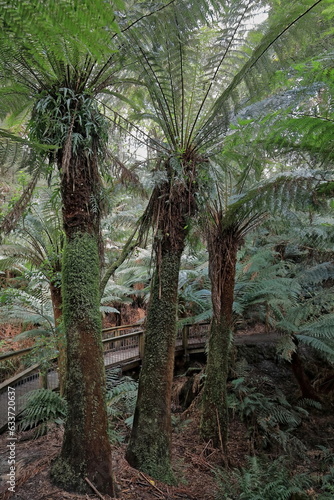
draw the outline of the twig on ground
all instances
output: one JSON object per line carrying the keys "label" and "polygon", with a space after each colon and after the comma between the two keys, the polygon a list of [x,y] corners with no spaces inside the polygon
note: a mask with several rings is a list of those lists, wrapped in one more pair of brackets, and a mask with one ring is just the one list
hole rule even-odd
{"label": "twig on ground", "polygon": [[142,477],[161,494],[165,497],[165,493],[161,490],[150,480],[141,472],[139,473],[141,477]]}
{"label": "twig on ground", "polygon": [[52,491],[47,493],[41,497],[40,496],[40,500],[42,500],[47,497],[50,497],[54,495],[59,493],[60,492],[58,488],[57,490]]}
{"label": "twig on ground", "polygon": [[92,489],[98,496],[101,500],[105,500],[105,497],[101,495],[101,494],[91,482],[86,476],[85,479],[85,480]]}
{"label": "twig on ground", "polygon": [[201,455],[203,455],[205,451],[209,446],[210,444],[210,446],[212,445],[212,441],[210,439],[206,444],[201,453]]}

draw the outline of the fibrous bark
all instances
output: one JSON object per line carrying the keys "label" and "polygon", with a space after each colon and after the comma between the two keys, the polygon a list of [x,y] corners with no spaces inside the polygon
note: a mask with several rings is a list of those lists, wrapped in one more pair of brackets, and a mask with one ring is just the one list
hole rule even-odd
{"label": "fibrous bark", "polygon": [[65,380],[66,372],[66,352],[65,337],[63,331],[61,327],[62,315],[62,299],[61,286],[54,284],[52,281],[50,284],[50,291],[53,310],[56,330],[57,339],[58,359],[58,366],[59,388],[60,395],[64,395]]}
{"label": "fibrous bark", "polygon": [[173,475],[170,462],[171,456],[171,390],[173,375],[176,331],[177,294],[180,255],[167,253],[162,256],[159,269],[155,274],[151,291],[151,299],[147,317],[145,339],[145,352],[140,379],[138,396],[131,439],[125,456],[131,465],[165,482],[173,482]]}
{"label": "fibrous bark", "polygon": [[201,435],[207,440],[211,439],[214,445],[226,451],[228,427],[228,414],[226,388],[228,372],[229,351],[231,342],[233,325],[233,305],[236,261],[238,246],[238,236],[234,233],[233,228],[223,228],[222,221],[219,217],[210,227],[208,235],[209,265],[209,272],[211,283],[211,291],[213,310],[213,316],[210,328],[208,353],[206,371],[206,376],[202,400]]}
{"label": "fibrous bark", "polygon": [[171,180],[155,190],[151,199],[154,210],[153,220],[156,228],[154,243],[156,266],[152,282],[150,301],[148,308],[145,338],[145,353],[139,383],[139,389],[132,431],[126,457],[130,464],[155,478],[168,483],[175,482],[171,466],[171,392],[173,377],[178,299],[178,282],[181,256],[183,251],[187,232],[187,217],[193,213],[195,209],[192,186],[184,182],[176,183]]}
{"label": "fibrous bark", "polygon": [[65,389],[65,396],[68,402],[68,412],[63,443],[61,453],[52,468],[53,481],[67,490],[87,491],[86,476],[99,491],[114,496],[114,482],[112,473],[111,448],[108,438],[108,428],[105,398],[105,373],[103,357],[101,316],[99,311],[100,297],[100,260],[99,243],[100,215],[97,202],[99,185],[99,178],[95,159],[76,155],[71,158],[65,169],[61,161],[63,217],[66,240],[63,255],[62,282],[64,331],[66,336],[67,366]]}
{"label": "fibrous bark", "polygon": [[302,394],[303,398],[309,399],[321,402],[321,398],[317,392],[312,385],[308,376],[305,371],[303,363],[301,358],[298,352],[298,341],[297,337],[294,337],[294,341],[296,345],[296,350],[292,353],[291,358],[291,365],[293,373],[297,381]]}

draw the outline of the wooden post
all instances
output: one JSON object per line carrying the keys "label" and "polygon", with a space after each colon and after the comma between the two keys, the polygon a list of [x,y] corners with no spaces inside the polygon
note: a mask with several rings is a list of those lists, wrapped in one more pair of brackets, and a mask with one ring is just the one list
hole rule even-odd
{"label": "wooden post", "polygon": [[47,389],[48,387],[48,369],[43,368],[39,373],[39,384],[40,388]]}
{"label": "wooden post", "polygon": [[138,333],[139,345],[139,355],[142,360],[144,356],[144,355],[145,335],[143,330],[143,332]]}
{"label": "wooden post", "polygon": [[182,333],[182,344],[184,352],[184,356],[187,361],[189,359],[188,346],[189,333],[190,329],[190,325],[188,324],[187,324],[183,326]]}

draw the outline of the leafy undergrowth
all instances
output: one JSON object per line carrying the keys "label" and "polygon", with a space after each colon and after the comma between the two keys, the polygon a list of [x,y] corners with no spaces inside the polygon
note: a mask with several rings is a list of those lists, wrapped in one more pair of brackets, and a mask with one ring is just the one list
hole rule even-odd
{"label": "leafy undergrowth", "polygon": [[[177,500],[184,499],[189,500],[258,499],[265,500],[264,486],[280,488],[287,486],[287,478],[295,475],[301,478],[298,483],[298,487],[303,487],[306,497],[279,496],[276,491],[270,499],[288,498],[325,499],[333,498],[330,488],[334,478],[329,476],[330,464],[333,456],[329,447],[325,447],[323,443],[330,442],[332,435],[333,418],[330,414],[322,415],[316,411],[302,426],[300,432],[304,437],[306,449],[304,456],[289,456],[289,469],[284,468],[277,452],[267,454],[267,459],[259,458],[255,462],[250,456],[253,444],[246,426],[239,418],[233,418],[230,423],[230,438],[228,448],[229,468],[222,468],[223,459],[219,450],[213,448],[210,443],[204,443],[198,436],[199,411],[193,406],[184,414],[175,419],[173,442],[174,469],[179,478],[179,485],[174,488],[158,482],[130,467],[124,458],[125,444],[114,446],[113,454],[115,475],[117,480],[120,500],[149,500],[162,499]],[[49,479],[50,464],[60,451],[63,430],[53,425],[49,434],[34,440],[32,433],[22,433],[16,447],[17,473],[16,491],[14,495],[6,491],[6,476],[8,472],[6,443],[7,435],[1,436],[1,445],[0,466],[1,471],[0,496],[3,500],[11,499],[20,500],[58,500],[69,499],[84,500],[101,498],[93,493],[89,495],[79,495],[66,492],[54,486]],[[275,469],[275,460],[279,461]],[[314,445],[317,440],[321,445]],[[328,488],[323,486],[328,481]],[[108,495],[102,497],[109,500]]]}
{"label": "leafy undergrowth", "polygon": [[[199,422],[198,398],[186,403],[190,405],[185,411],[180,400],[184,383],[188,383],[186,392],[200,388],[202,377],[200,367],[192,372],[192,384],[189,386],[189,377],[176,377],[175,382],[173,408],[173,466],[180,483],[175,487],[167,486],[130,467],[124,458],[129,427],[121,418],[120,413],[128,415],[132,410],[135,384],[125,377],[120,385],[112,373],[108,380],[109,387],[108,398],[114,405],[111,414],[115,425],[112,433],[114,470],[121,500],[297,500],[326,500],[334,498],[334,460],[333,449],[334,421],[332,409],[298,400],[299,390],[288,365],[281,365],[267,356],[267,348],[255,359],[252,352],[251,362],[242,361],[229,382],[230,394],[230,414],[228,452],[225,457],[208,442],[203,442],[198,434]],[[8,438],[6,434],[0,436],[0,498],[4,500],[86,500],[109,499],[108,495],[100,496],[95,494],[81,495],[66,492],[54,486],[49,479],[50,464],[60,451],[62,438],[62,428],[52,424],[47,435],[33,440],[34,430],[21,433],[16,445],[16,494],[9,494],[6,483],[8,471]]]}

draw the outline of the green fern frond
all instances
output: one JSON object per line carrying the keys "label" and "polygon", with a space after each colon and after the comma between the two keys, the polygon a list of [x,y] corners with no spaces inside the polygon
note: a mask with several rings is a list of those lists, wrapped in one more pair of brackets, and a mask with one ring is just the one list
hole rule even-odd
{"label": "green fern frond", "polygon": [[323,262],[312,267],[307,269],[302,272],[299,277],[299,281],[302,286],[319,284],[327,280],[334,278],[334,266],[332,262]]}
{"label": "green fern frond", "polygon": [[248,457],[247,466],[240,469],[234,469],[231,471],[220,469],[216,471],[219,489],[217,500],[223,498],[227,500],[230,498],[235,498],[251,500],[287,500],[294,495],[304,495],[307,488],[311,487],[311,478],[306,474],[301,474],[291,475],[289,463],[285,457],[269,462],[257,457]]}
{"label": "green fern frond", "polygon": [[49,425],[53,423],[63,424],[66,418],[67,409],[66,401],[59,394],[48,389],[40,389],[32,392],[31,391],[19,422],[19,428],[24,431],[29,429],[36,428],[34,435],[35,438],[45,434]]}
{"label": "green fern frond", "polygon": [[312,336],[315,338],[319,338],[333,340],[334,334],[334,314],[327,314],[313,322],[309,323],[305,325],[301,328],[301,333]]}
{"label": "green fern frond", "polygon": [[307,345],[311,346],[324,356],[331,364],[334,364],[334,345],[333,341],[330,343],[325,340],[320,340],[319,338],[315,338],[310,336],[300,334],[298,337],[301,341]]}
{"label": "green fern frond", "polygon": [[108,411],[109,415],[115,417],[121,417],[130,416],[134,413],[137,396],[138,386],[138,382],[127,376],[122,376],[121,370],[117,369],[107,370],[107,393],[106,395]]}
{"label": "green fern frond", "polygon": [[[295,352],[297,347],[290,333],[287,335],[282,335],[279,339],[276,346],[277,351],[282,357],[284,359],[288,361],[291,361],[292,354]],[[291,327],[289,324],[289,331],[292,332]],[[279,323],[280,325],[282,329],[282,322]]]}

